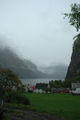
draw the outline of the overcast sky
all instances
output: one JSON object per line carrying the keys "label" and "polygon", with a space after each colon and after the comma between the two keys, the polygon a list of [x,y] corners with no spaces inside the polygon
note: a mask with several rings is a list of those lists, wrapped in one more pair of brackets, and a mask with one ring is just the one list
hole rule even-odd
{"label": "overcast sky", "polygon": [[72,52],[73,38],[76,34],[76,29],[68,24],[68,19],[62,19],[64,18],[62,14],[63,13],[70,12],[70,7],[71,3],[75,3],[75,2],[79,3],[80,0],[0,0],[0,38],[3,39],[4,44],[5,44],[5,40],[17,53],[27,59],[29,59],[34,62],[38,65],[45,65],[61,63],[65,64],[69,64]]}

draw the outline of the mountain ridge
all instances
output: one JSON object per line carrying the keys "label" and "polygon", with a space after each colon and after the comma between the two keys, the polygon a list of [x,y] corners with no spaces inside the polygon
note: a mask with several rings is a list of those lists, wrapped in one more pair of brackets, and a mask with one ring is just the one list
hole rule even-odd
{"label": "mountain ridge", "polygon": [[43,70],[40,70],[34,63],[29,60],[21,58],[21,56],[17,55],[11,48],[7,47],[0,47],[0,69],[9,69],[11,70],[18,75],[19,78],[49,78],[53,79],[51,78],[58,79],[64,79],[65,77],[67,67],[63,65],[50,66],[45,68],[45,73],[43,68]]}
{"label": "mountain ridge", "polygon": [[4,48],[0,48],[0,68],[5,69],[10,69],[18,75],[19,77],[24,78],[31,78],[44,77],[43,73],[42,73],[39,71],[38,70],[36,65],[31,62],[32,61],[22,59],[15,53],[10,49],[6,47]]}

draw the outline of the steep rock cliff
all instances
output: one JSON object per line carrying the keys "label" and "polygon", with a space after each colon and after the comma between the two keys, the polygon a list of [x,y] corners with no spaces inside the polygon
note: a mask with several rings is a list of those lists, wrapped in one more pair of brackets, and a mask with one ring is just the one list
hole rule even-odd
{"label": "steep rock cliff", "polygon": [[71,57],[71,61],[69,66],[68,69],[66,77],[66,79],[72,78],[78,76],[80,76],[80,34],[75,37],[76,39],[74,42],[72,56]]}

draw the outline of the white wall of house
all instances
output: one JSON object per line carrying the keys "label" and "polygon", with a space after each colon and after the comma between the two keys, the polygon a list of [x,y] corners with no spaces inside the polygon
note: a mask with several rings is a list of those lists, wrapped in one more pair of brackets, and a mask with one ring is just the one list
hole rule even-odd
{"label": "white wall of house", "polygon": [[34,93],[44,93],[46,92],[41,89],[36,89],[35,88]]}
{"label": "white wall of house", "polygon": [[80,83],[72,83],[72,89],[80,88]]}

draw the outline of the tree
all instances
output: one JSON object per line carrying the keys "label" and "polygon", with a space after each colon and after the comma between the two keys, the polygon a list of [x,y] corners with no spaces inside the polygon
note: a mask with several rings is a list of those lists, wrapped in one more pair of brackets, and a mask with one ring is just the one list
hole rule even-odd
{"label": "tree", "polygon": [[[74,26],[76,28],[77,32],[80,30],[80,4],[79,4],[73,3],[75,4],[71,4],[71,12],[70,13],[66,13],[64,14],[66,18],[67,17],[68,17],[70,25]],[[76,35],[73,39],[75,39],[73,46],[73,50],[74,49],[78,50],[80,45],[80,33]]]}
{"label": "tree", "polygon": [[70,25],[74,26],[78,32],[80,28],[80,4],[75,4],[77,3],[71,5],[71,12],[70,13],[66,13],[64,14],[66,18],[67,17],[68,17]]}
{"label": "tree", "polygon": [[0,84],[5,90],[7,88],[12,89],[13,87],[17,88],[22,85],[21,81],[18,79],[17,75],[12,72],[11,70],[0,70]]}
{"label": "tree", "polygon": [[50,88],[59,88],[63,87],[63,82],[60,80],[56,80],[54,81],[52,80],[49,82]]}

